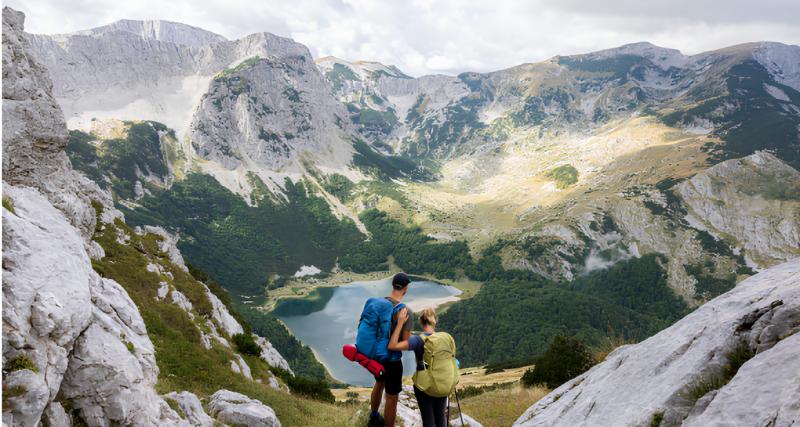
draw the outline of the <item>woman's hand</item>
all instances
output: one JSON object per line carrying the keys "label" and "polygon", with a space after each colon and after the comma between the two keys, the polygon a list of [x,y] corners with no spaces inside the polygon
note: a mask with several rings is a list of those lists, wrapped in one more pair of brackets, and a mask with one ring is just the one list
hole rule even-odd
{"label": "woman's hand", "polygon": [[409,317],[409,310],[406,306],[399,311],[398,310],[398,314],[397,325],[402,327],[408,319]]}
{"label": "woman's hand", "polygon": [[401,341],[400,338],[401,333],[404,329],[404,325],[409,317],[408,307],[405,307],[398,311],[397,316],[397,323],[393,331],[388,344],[388,349],[392,351],[406,351],[409,349],[408,345],[408,341],[405,340]]}

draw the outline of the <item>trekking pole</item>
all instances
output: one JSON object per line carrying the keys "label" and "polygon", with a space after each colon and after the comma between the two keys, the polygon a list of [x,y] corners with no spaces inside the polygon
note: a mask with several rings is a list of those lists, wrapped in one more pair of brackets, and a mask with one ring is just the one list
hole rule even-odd
{"label": "trekking pole", "polygon": [[454,389],[454,392],[456,399],[459,412],[459,414],[461,422],[461,426],[463,427],[465,424],[464,425],[463,415],[461,411],[460,404],[457,394],[457,389]]}

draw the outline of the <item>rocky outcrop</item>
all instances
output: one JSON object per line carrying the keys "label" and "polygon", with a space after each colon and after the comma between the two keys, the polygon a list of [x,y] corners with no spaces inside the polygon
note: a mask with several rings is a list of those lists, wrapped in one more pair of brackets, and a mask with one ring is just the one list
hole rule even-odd
{"label": "rocky outcrop", "polygon": [[[123,425],[158,425],[169,426],[210,425],[196,397],[183,392],[175,399],[186,404],[181,416],[154,389],[159,374],[154,348],[138,308],[120,284],[95,272],[90,258],[103,259],[105,251],[90,239],[97,230],[122,217],[112,206],[110,195],[72,169],[63,152],[67,129],[52,96],[46,70],[29,50],[27,35],[22,32],[23,15],[5,7],[3,11],[3,149],[3,231],[3,424],[9,426],[64,426],[80,422],[92,426]],[[204,288],[215,304],[208,322],[219,325],[227,335],[244,331],[217,298]],[[186,271],[174,237],[159,229],[151,228],[159,248],[177,268]],[[164,281],[156,297],[165,300],[171,291],[171,301],[194,316],[191,301]],[[147,270],[172,280],[172,273],[151,262]],[[241,371],[249,378],[249,368],[241,357],[235,354]],[[132,242],[129,234],[119,233],[118,244]]]}
{"label": "rocky outcrop", "polygon": [[159,242],[159,249],[167,254],[170,260],[174,265],[178,266],[185,271],[189,271],[185,264],[183,257],[177,247],[178,236],[171,234],[161,227],[151,226],[145,226],[143,232],[155,234],[163,238]]}
{"label": "rocky outcrop", "polygon": [[288,363],[284,358],[274,347],[271,342],[262,337],[255,336],[255,341],[261,349],[260,357],[271,366],[285,370],[292,374],[294,374]]}
{"label": "rocky outcrop", "polygon": [[304,155],[320,168],[346,169],[353,155],[349,133],[352,133],[345,108],[332,95],[328,84],[315,66],[309,53],[304,54],[271,58],[254,57],[214,78],[192,121],[190,136],[194,148],[202,158],[215,161],[228,169],[246,168],[279,171],[292,166],[294,171],[300,171],[302,166],[295,163]]}
{"label": "rocky outcrop", "polygon": [[36,426],[43,416],[62,418],[56,398],[71,402],[72,406],[90,426],[104,425],[110,421],[125,424],[150,424],[177,425],[179,418],[155,393],[154,388],[158,373],[153,348],[137,308],[118,283],[99,277],[93,270],[79,233],[67,221],[64,215],[35,190],[4,185],[4,195],[13,201],[14,212],[3,209],[3,341],[4,385],[16,387],[17,396],[7,398],[9,405],[3,408],[9,426]]}
{"label": "rocky outcrop", "polygon": [[726,161],[712,167],[677,186],[678,192],[690,209],[691,222],[702,226],[718,237],[728,236],[734,239],[755,267],[762,268],[800,256],[800,173],[771,154],[764,152],[759,152],[744,158]]}
{"label": "rocky outcrop", "polygon": [[630,425],[649,425],[657,420],[664,426],[685,425],[759,425],[790,426],[800,418],[800,347],[800,258],[773,267],[742,282],[732,290],[707,303],[672,326],[639,344],[624,346],[611,353],[605,361],[553,391],[525,412],[516,422],[517,426]]}
{"label": "rocky outcrop", "polygon": [[63,115],[51,92],[52,84],[46,68],[32,51],[28,37],[24,32],[24,14],[5,7],[3,11],[3,181],[13,185],[34,187],[47,197],[50,202],[64,213],[71,224],[81,232],[91,253],[95,252],[89,239],[94,231],[96,216],[92,201],[109,208],[113,205],[109,194],[100,190],[95,183],[71,169],[68,158],[63,150],[69,139]]}
{"label": "rocky outcrop", "polygon": [[214,424],[214,420],[205,413],[201,402],[197,396],[192,393],[184,391],[179,393],[173,392],[167,394],[163,396],[166,401],[172,400],[177,404],[187,422],[194,427],[212,427]]}
{"label": "rocky outcrop", "polygon": [[226,390],[220,390],[212,395],[208,404],[209,413],[220,421],[233,427],[280,427],[281,423],[277,418],[274,411],[268,406],[259,401],[238,393]]}

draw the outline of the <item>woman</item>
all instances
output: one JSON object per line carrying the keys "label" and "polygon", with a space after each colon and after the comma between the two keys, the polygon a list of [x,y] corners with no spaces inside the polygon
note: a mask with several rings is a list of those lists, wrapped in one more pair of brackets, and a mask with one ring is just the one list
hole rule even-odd
{"label": "woman", "polygon": [[[430,396],[418,388],[415,383],[414,391],[419,409],[422,417],[423,427],[447,427],[446,411],[447,397],[436,397]],[[387,348],[392,351],[414,351],[416,358],[418,371],[424,369],[423,360],[424,340],[420,335],[412,334],[407,341],[399,341],[402,328],[409,316],[408,309],[404,308],[398,312],[397,325],[393,331]],[[436,315],[434,309],[428,308],[422,311],[420,315],[420,325],[422,329],[422,335],[429,336],[435,333]]]}

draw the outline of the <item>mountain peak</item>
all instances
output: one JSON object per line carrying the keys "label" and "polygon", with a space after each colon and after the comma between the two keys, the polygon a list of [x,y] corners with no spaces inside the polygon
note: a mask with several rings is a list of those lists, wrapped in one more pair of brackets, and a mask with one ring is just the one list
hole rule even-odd
{"label": "mountain peak", "polygon": [[631,43],[612,48],[575,56],[593,59],[601,59],[626,55],[640,56],[649,60],[662,69],[667,69],[671,67],[681,67],[687,62],[688,57],[676,49],[666,48],[658,46],[646,41]]}
{"label": "mountain peak", "polygon": [[326,70],[331,68],[336,64],[340,64],[348,67],[358,74],[379,76],[384,74],[396,78],[412,78],[393,65],[388,65],[375,61],[367,61],[363,60],[349,61],[333,56],[326,56],[316,59],[317,66]]}
{"label": "mountain peak", "polygon": [[163,20],[139,20],[121,19],[100,27],[59,35],[65,37],[74,35],[99,36],[115,32],[123,32],[133,34],[145,39],[195,47],[226,41],[226,38],[218,34],[196,27],[181,23]]}

